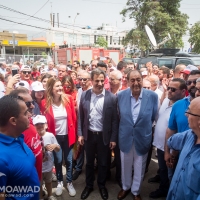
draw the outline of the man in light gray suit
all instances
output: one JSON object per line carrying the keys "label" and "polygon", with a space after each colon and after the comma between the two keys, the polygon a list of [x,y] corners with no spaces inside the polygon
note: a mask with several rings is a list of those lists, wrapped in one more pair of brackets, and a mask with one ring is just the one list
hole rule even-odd
{"label": "man in light gray suit", "polygon": [[[119,131],[119,145],[121,157],[122,177],[122,190],[119,192],[118,197],[119,200],[124,199],[130,190],[134,196],[133,200],[141,200],[140,191],[141,184],[144,176],[145,169],[148,152],[150,148],[151,144],[152,136],[152,124],[154,121],[157,113],[158,107],[158,97],[156,93],[152,91],[148,90],[142,88],[143,81],[142,76],[139,71],[133,70],[128,73],[127,77],[130,88],[129,88],[118,93],[118,106],[120,118]],[[134,169],[134,174],[132,178],[132,169]]]}

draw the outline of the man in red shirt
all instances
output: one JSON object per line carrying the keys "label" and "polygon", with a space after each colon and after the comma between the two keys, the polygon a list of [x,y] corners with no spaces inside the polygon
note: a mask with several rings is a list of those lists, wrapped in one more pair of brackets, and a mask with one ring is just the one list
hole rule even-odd
{"label": "man in red shirt", "polygon": [[[30,117],[30,125],[28,129],[23,132],[24,137],[24,141],[32,151],[35,156],[36,160],[36,167],[38,174],[40,180],[41,180],[42,170],[42,162],[43,158],[42,147],[40,137],[37,132],[32,122],[32,120]],[[22,89],[17,89],[12,91],[10,94],[12,96],[16,98],[19,96],[22,97],[25,103],[28,108],[28,110],[32,115],[32,112],[34,107],[33,100],[29,93],[25,89],[21,88]]]}

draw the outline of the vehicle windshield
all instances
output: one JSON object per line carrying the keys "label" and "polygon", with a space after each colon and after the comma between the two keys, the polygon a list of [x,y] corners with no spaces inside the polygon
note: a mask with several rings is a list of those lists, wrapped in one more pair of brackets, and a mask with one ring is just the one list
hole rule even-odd
{"label": "vehicle windshield", "polygon": [[196,66],[200,66],[200,59],[195,59],[197,60],[193,59],[194,65]]}

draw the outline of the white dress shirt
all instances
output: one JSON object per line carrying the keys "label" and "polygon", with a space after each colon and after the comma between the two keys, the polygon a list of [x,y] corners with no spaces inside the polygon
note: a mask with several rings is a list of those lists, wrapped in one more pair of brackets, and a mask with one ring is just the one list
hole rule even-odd
{"label": "white dress shirt", "polygon": [[91,90],[91,97],[90,106],[89,123],[89,130],[94,131],[99,131],[97,132],[103,131],[103,109],[105,94],[105,90],[104,88],[101,94],[97,95]]}

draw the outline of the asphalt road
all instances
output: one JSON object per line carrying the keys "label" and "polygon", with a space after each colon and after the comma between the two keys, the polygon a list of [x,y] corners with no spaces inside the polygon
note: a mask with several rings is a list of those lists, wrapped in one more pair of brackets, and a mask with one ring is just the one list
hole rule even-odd
{"label": "asphalt road", "polygon": [[[157,160],[154,155],[155,155],[155,152],[153,152],[153,157],[150,164],[149,169],[149,170],[145,175],[141,190],[141,194],[142,200],[150,200],[149,195],[150,192],[154,191],[158,188],[159,184],[155,183],[156,184],[150,184],[148,183],[148,179],[156,175],[156,172],[158,168]],[[82,173],[77,180],[73,182],[74,187],[76,190],[76,196],[74,197],[70,197],[66,188],[66,182],[64,182],[63,194],[59,197],[55,197],[59,200],[80,200],[80,197],[83,190],[85,186],[85,169],[84,167]],[[117,195],[121,188],[118,185],[115,181],[114,176],[115,172],[115,168],[111,170],[111,176],[110,180],[107,181],[106,186],[108,190],[109,194],[109,200],[117,200]],[[96,181],[95,180],[94,186],[94,190],[87,199],[88,200],[101,200],[101,198]],[[133,198],[132,194],[130,192],[129,195],[124,199],[127,200],[132,200]],[[54,182],[53,185],[53,193],[55,196],[55,189],[58,183]],[[157,200],[165,200],[165,198],[160,198]],[[63,168],[65,172],[65,168],[63,166]],[[64,179],[65,181],[65,176]]]}

